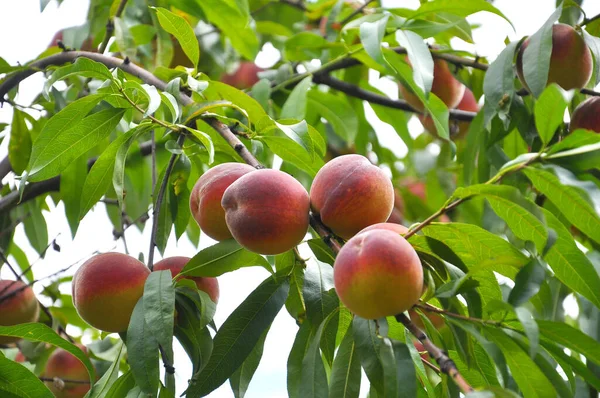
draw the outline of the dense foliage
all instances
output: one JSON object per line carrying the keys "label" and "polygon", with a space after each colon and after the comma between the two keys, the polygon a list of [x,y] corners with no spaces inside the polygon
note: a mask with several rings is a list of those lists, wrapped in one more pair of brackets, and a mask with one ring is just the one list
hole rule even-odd
{"label": "dense foliage", "polygon": [[[423,0],[417,9],[383,8],[379,1],[309,0],[91,0],[87,24],[62,31],[53,46],[27,65],[10,65],[0,58],[0,97],[13,111],[12,124],[1,126],[9,150],[0,165],[0,257],[17,279],[46,287],[38,323],[8,322],[18,292],[0,286],[0,397],[50,397],[92,385],[88,397],[205,396],[228,381],[236,397],[243,397],[276,328],[269,329],[278,312],[286,310],[299,326],[288,361],[287,389],[290,397],[359,397],[361,382],[369,381],[369,397],[516,397],[596,397],[600,388],[600,138],[600,110],[582,111],[577,125],[563,122],[586,98],[600,95],[592,90],[600,80],[600,18],[585,14],[583,1],[565,0],[528,41],[509,42],[493,61],[450,48],[458,40],[473,43],[472,26],[466,18],[480,10],[507,18],[487,0]],[[37,281],[35,268],[12,237],[21,223],[31,245],[42,255],[52,247],[44,217],[49,202],[62,203],[73,237],[88,212],[102,200],[119,240],[127,228],[152,229],[150,253],[130,253],[152,268],[155,253],[163,255],[170,235],[199,244],[200,230],[189,205],[196,180],[220,163],[239,162],[258,168],[276,168],[294,177],[307,191],[324,164],[345,154],[362,154],[390,178],[396,195],[390,221],[409,227],[404,236],[419,256],[425,280],[422,297],[408,313],[369,320],[353,315],[336,294],[332,267],[345,239],[313,209],[308,232],[300,246],[272,256],[253,253],[243,239],[226,239],[198,252],[180,271],[188,277],[214,277],[246,267],[262,267],[271,273],[220,326],[213,321],[216,299],[188,279],[173,279],[168,271],[154,271],[142,280],[110,281],[113,286],[143,284],[143,297],[127,304],[134,308],[127,330],[110,335],[93,328],[69,295],[58,290],[73,281],[60,273]],[[174,386],[173,338],[183,346],[195,373],[187,386]],[[37,71],[45,75],[47,84],[31,105],[18,103],[19,83]],[[408,149],[404,157],[381,140],[374,130],[385,122],[393,128]],[[391,99],[370,84],[374,73],[401,87],[401,100]],[[275,65],[264,71],[252,63],[267,44],[280,56]],[[92,334],[97,340],[86,349],[64,331],[68,324]],[[79,373],[55,374],[51,351],[66,358]],[[295,205],[278,200],[265,201],[268,209]],[[418,133],[410,119],[419,118],[429,132]],[[576,307],[576,317],[564,313],[564,302]],[[565,32],[566,51],[555,32]],[[364,216],[342,207],[349,218]],[[264,230],[247,231],[251,238]]]}

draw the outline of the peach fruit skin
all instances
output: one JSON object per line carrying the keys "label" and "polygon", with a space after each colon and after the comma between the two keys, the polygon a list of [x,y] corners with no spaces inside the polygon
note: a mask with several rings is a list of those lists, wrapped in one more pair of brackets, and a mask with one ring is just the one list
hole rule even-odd
{"label": "peach fruit skin", "polygon": [[384,223],[378,223],[365,228],[358,233],[360,234],[367,231],[380,230],[388,230],[393,232],[397,234],[403,235],[408,232],[408,228],[400,224],[394,223],[386,222]]}
{"label": "peach fruit skin", "polygon": [[[566,90],[583,88],[591,78],[593,62],[591,53],[584,40],[571,26],[564,24],[555,24],[552,28],[552,49],[547,84],[555,83]],[[522,43],[517,56],[517,73],[520,80],[524,87],[528,89],[524,76],[523,69],[523,54],[529,43],[529,38]]]}
{"label": "peach fruit skin", "polygon": [[255,171],[255,168],[243,163],[225,163],[215,166],[209,170],[200,177],[194,186],[190,195],[190,207],[191,213],[203,232],[213,239],[220,241],[232,238],[232,235],[227,226],[225,219],[225,212],[221,205],[221,201],[225,190],[236,180],[247,173]]}
{"label": "peach fruit skin", "polygon": [[[57,378],[65,380],[89,381],[89,376],[86,368],[74,355],[63,349],[57,348],[50,356],[46,364],[46,368],[44,373],[44,377],[51,378]],[[65,382],[64,389],[60,390],[55,386],[53,382],[48,381],[44,382],[57,398],[83,398],[90,389],[90,384],[74,383]],[[78,347],[87,353],[87,349],[78,343]]]}
{"label": "peach fruit skin", "polygon": [[349,310],[359,316],[368,319],[374,319],[399,314],[411,308],[420,298],[423,286],[423,272],[421,263],[414,249],[405,239],[396,233],[385,229],[376,229],[369,231],[363,232],[350,239],[341,249],[334,263],[334,280],[335,288],[340,299]]}
{"label": "peach fruit skin", "polygon": [[[213,302],[218,303],[219,296],[220,292],[217,278],[209,277],[180,276],[182,278],[194,281],[198,289],[208,294]],[[166,258],[156,263],[153,268],[154,271],[170,270],[172,277],[177,276],[183,269],[190,259],[189,257],[179,256],[175,256]]]}
{"label": "peach fruit skin", "polygon": [[[470,89],[466,88],[464,94],[456,109],[472,112],[479,112],[479,106],[474,96],[473,92]],[[438,136],[436,127],[431,117],[423,115],[418,115],[418,118],[427,131],[437,137]],[[463,138],[467,132],[471,122],[465,121],[461,121],[456,124],[459,129],[455,132],[451,130],[451,138]]]}
{"label": "peach fruit skin", "polygon": [[600,97],[591,97],[578,105],[574,111],[569,126],[569,130],[572,132],[577,129],[585,129],[600,133]]}
{"label": "peach fruit skin", "polygon": [[382,170],[372,164],[364,156],[352,154],[340,156],[327,163],[317,174],[311,186],[310,195],[312,210],[319,215],[323,223],[327,226],[337,235],[345,239],[349,239],[362,229],[372,224],[384,222],[390,217],[394,204],[394,191],[392,183]]}
{"label": "peach fruit skin", "polygon": [[[465,86],[453,76],[446,61],[439,59],[434,59],[433,83],[432,81],[431,92],[441,99],[445,103],[447,107],[451,109],[456,107],[463,96]],[[420,99],[401,84],[399,87],[403,97],[409,105],[420,112],[424,112],[424,106]]]}
{"label": "peach fruit skin", "polygon": [[132,312],[137,302],[143,294],[145,282],[150,272],[142,262],[130,256],[119,253],[104,253],[92,257],[83,264],[76,273],[73,279],[73,303],[80,316],[93,327],[108,332],[122,332],[127,330]]}
{"label": "peach fruit skin", "polygon": [[281,171],[268,169],[261,169],[245,175],[240,178],[227,188],[223,196],[222,205],[225,210],[227,224],[237,242],[249,250],[261,254],[279,254],[291,249],[300,243],[308,231],[310,203],[308,193],[302,185],[291,176]]}
{"label": "peach fruit skin", "polygon": [[237,70],[230,74],[223,75],[221,79],[222,82],[237,88],[241,90],[250,88],[259,81],[258,73],[264,70],[252,62],[245,61],[241,62]]}
{"label": "peach fruit skin", "polygon": [[[20,291],[11,297],[1,300],[0,303],[0,326],[11,326],[24,323],[28,323],[37,321],[39,313],[39,305],[36,297],[32,289],[21,281],[4,280],[0,280],[0,297],[9,295],[16,291]],[[21,339],[17,337],[0,336],[0,344],[7,344],[16,342]]]}

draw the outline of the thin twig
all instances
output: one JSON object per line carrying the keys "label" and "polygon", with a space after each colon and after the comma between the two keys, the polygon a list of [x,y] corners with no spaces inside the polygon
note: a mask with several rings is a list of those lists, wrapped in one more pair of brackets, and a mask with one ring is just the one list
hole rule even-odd
{"label": "thin twig", "polygon": [[[173,153],[170,158],[158,193],[154,204],[153,205],[153,221],[150,239],[150,244],[148,256],[148,267],[151,271],[153,268],[154,251],[156,243],[156,237],[160,212],[160,208],[163,202],[171,172],[179,155],[175,153]],[[185,140],[185,134],[181,133],[177,140],[179,147],[182,147]]]}
{"label": "thin twig", "polygon": [[357,15],[363,12],[366,7],[371,3],[375,1],[376,0],[367,0],[366,2],[355,10],[348,16],[341,21],[339,25],[344,25],[351,20]]}
{"label": "thin twig", "polygon": [[99,49],[99,53],[103,54],[104,53],[113,34],[114,30],[114,18],[120,18],[126,6],[127,0],[121,0],[116,11],[114,16],[110,17],[106,25],[106,30],[105,35]]}
{"label": "thin twig", "polygon": [[[59,334],[63,334],[71,343],[75,343],[75,341],[66,331],[64,327],[60,324],[57,325],[57,330]],[[38,303],[40,308],[46,315],[51,321],[53,324],[53,319],[54,319],[49,309],[38,300]]]}
{"label": "thin twig", "polygon": [[63,379],[57,378],[41,377],[40,375],[39,380],[47,382],[55,382],[55,378],[66,384],[68,383],[79,384],[90,384],[90,380],[81,380]]}
{"label": "thin twig", "polygon": [[7,257],[2,249],[0,249],[0,260],[2,260],[8,267],[13,274],[17,279],[17,280],[21,280],[21,276],[17,273],[15,268],[11,265]]}

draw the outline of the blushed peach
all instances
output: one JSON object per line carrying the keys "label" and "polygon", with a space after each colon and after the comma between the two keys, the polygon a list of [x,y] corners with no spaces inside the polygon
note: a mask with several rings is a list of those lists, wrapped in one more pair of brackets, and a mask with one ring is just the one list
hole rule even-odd
{"label": "blushed peach", "polygon": [[[211,277],[204,277],[182,276],[180,277],[191,280],[195,282],[198,289],[207,293],[213,302],[218,303],[219,295],[219,286],[217,278]],[[166,258],[156,263],[153,268],[154,271],[170,270],[172,277],[177,276],[183,269],[190,259],[189,257],[177,256]]]}
{"label": "blushed peach", "polygon": [[263,71],[263,69],[257,66],[254,62],[245,61],[240,63],[240,64],[236,71],[230,74],[226,74],[222,76],[221,81],[226,84],[230,85],[237,88],[241,90],[250,88],[261,79],[257,76],[259,72]]}
{"label": "blushed peach", "polygon": [[[77,359],[74,355],[63,349],[57,348],[50,356],[46,364],[44,377],[53,379],[54,378],[61,379],[64,383],[64,387],[60,388],[53,382],[49,381],[45,381],[46,386],[52,391],[56,398],[83,398],[90,389],[89,376],[85,365]],[[86,353],[87,349],[81,344],[76,345]]]}
{"label": "blushed peach", "polygon": [[[39,314],[39,303],[32,289],[22,281],[0,280],[0,326],[10,326],[37,321]],[[0,344],[8,344],[16,342],[21,339],[17,337],[0,336]]]}
{"label": "blushed peach", "polygon": [[600,97],[590,97],[579,104],[573,112],[569,126],[569,130],[572,132],[577,129],[585,129],[600,133]]}
{"label": "blushed peach", "polygon": [[[463,96],[456,109],[472,112],[478,112],[479,106],[475,98],[473,93],[470,89],[466,88]],[[450,132],[452,138],[462,138],[468,131],[470,124],[468,121],[451,121]],[[417,116],[425,129],[427,131],[437,137],[437,130],[431,116],[419,115]]]}

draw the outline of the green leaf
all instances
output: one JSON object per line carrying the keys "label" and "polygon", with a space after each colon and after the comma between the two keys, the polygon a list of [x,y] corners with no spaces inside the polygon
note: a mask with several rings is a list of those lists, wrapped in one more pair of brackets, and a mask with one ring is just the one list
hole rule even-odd
{"label": "green leaf", "polygon": [[190,127],[186,125],[178,125],[179,127],[184,128],[191,132],[194,136],[196,138],[202,143],[208,152],[208,163],[211,164],[214,162],[215,151],[215,147],[211,138],[209,135],[199,130]]}
{"label": "green leaf", "polygon": [[91,382],[95,381],[95,370],[89,358],[76,346],[60,336],[51,328],[41,323],[28,323],[12,326],[0,326],[0,336],[7,336],[23,338],[30,341],[47,343],[65,350],[77,358],[86,368]]}
{"label": "green leaf", "polygon": [[422,3],[419,8],[410,15],[410,19],[421,18],[426,15],[444,12],[450,13],[461,17],[465,17],[472,14],[483,11],[489,12],[500,16],[512,25],[509,19],[501,12],[491,4],[484,0],[471,0],[463,2],[463,1],[458,2],[453,0],[436,0],[434,1]]}
{"label": "green leaf", "polygon": [[307,99],[307,94],[312,85],[312,77],[308,76],[297,84],[288,97],[281,110],[280,115],[280,119],[296,119],[301,120],[305,118]]}
{"label": "green leaf", "polygon": [[13,117],[11,126],[10,137],[8,148],[8,158],[13,170],[16,174],[21,174],[26,168],[30,158],[32,147],[32,141],[28,126],[25,121],[24,112],[16,108],[13,108]]}
{"label": "green leaf", "polygon": [[528,45],[523,53],[522,64],[524,78],[529,88],[535,97],[539,97],[546,86],[550,65],[550,58],[552,50],[552,28],[554,23],[560,16],[562,12],[562,5],[559,5],[555,11],[542,26],[539,30],[530,37]]}
{"label": "green leaf", "polygon": [[538,293],[541,284],[545,281],[546,273],[545,268],[536,257],[534,258],[520,270],[515,279],[515,284],[508,297],[508,303],[516,307],[521,306]]}
{"label": "green leaf", "polygon": [[332,46],[325,38],[312,32],[299,32],[285,41],[285,47],[284,52],[285,58],[289,61],[308,61],[315,58],[320,58],[323,50]]}
{"label": "green leaf", "polygon": [[[146,124],[137,127],[124,134],[127,138],[127,139],[119,144],[113,159],[107,159],[106,171],[112,167],[113,169],[112,181],[114,190],[121,209],[123,208],[125,181],[125,166],[127,155],[132,144],[141,134],[152,128],[151,124]],[[112,155],[112,151],[116,148],[109,147],[111,151],[108,156]]]}
{"label": "green leaf", "polygon": [[361,367],[357,352],[352,329],[348,329],[342,341],[332,366],[329,393],[330,397],[349,398],[359,398],[361,379]]}
{"label": "green leaf", "polygon": [[536,188],[550,200],[572,224],[597,243],[600,243],[600,218],[591,205],[579,194],[578,190],[572,187],[563,185],[560,181],[557,176],[548,171],[537,168],[529,167],[524,170],[526,175]]}
{"label": "green leaf", "polygon": [[118,382],[119,367],[126,352],[123,348],[124,347],[122,342],[118,342],[118,353],[110,367],[106,371],[99,381],[94,386],[92,393],[86,398],[107,398],[114,397],[116,393],[112,392],[115,387]]}
{"label": "green leaf", "polygon": [[188,57],[196,69],[198,65],[200,53],[198,41],[192,28],[184,18],[171,12],[164,8],[158,7],[150,7],[156,12],[160,24],[165,30],[176,38],[187,57]]}
{"label": "green leaf", "polygon": [[216,277],[228,272],[236,270],[240,268],[254,266],[261,266],[271,273],[273,272],[268,262],[260,255],[249,251],[240,246],[234,239],[230,239],[218,243],[201,251],[193,257],[186,265],[181,272],[182,275],[212,277]]}
{"label": "green leaf", "polygon": [[80,217],[80,213],[81,199],[87,174],[87,159],[80,157],[70,164],[60,175],[60,190],[61,198],[64,204],[66,216],[71,230],[72,237],[75,237],[79,225]]}
{"label": "green leaf", "polygon": [[145,283],[143,301],[143,310],[146,323],[149,332],[163,349],[164,354],[169,362],[173,364],[173,349],[172,345],[174,322],[175,296],[175,290],[172,283],[172,276],[170,270],[151,272]]}
{"label": "green leaf", "polygon": [[592,74],[595,76],[594,87],[600,83],[600,38],[590,35],[585,29],[581,29],[582,35],[594,58],[594,63],[595,73]]}
{"label": "green leaf", "polygon": [[254,60],[259,50],[259,43],[258,38],[255,32],[251,27],[249,14],[244,12],[239,6],[235,0],[204,0],[198,3],[206,15],[206,20],[217,26],[230,41],[233,48],[245,58],[250,60]]}
{"label": "green leaf", "polygon": [[520,346],[502,331],[494,328],[486,328],[486,334],[502,351],[509,367],[512,375],[525,398],[536,397],[548,397],[556,395],[551,383],[535,363]]}
{"label": "green leaf", "polygon": [[302,368],[300,380],[299,397],[328,397],[328,392],[327,375],[319,347],[320,346],[324,330],[328,327],[328,323],[339,313],[336,311],[329,314],[322,322],[313,336],[302,361]]}
{"label": "green leaf", "polygon": [[578,129],[565,137],[559,142],[550,147],[547,152],[548,156],[545,158],[550,159],[560,156],[566,152],[575,155],[582,153],[591,147],[595,148],[600,141],[600,135],[590,130]]}
{"label": "green leaf", "polygon": [[31,201],[22,205],[24,210],[30,214],[23,222],[25,233],[32,247],[41,255],[44,253],[48,245],[48,231],[47,224],[37,201]]}
{"label": "green leaf", "polygon": [[276,126],[288,137],[301,146],[302,146],[311,157],[313,160],[315,157],[315,147],[308,129],[308,125],[305,120],[295,123],[295,121],[285,120],[280,120],[277,122],[275,122]]}
{"label": "green leaf", "polygon": [[386,67],[387,63],[384,57],[381,49],[381,45],[385,32],[386,26],[390,15],[384,15],[376,21],[370,22],[366,21],[360,24],[359,29],[359,35],[365,51],[372,58],[379,64],[384,67]]}
{"label": "green leaf", "polygon": [[227,100],[244,110],[248,117],[249,121],[255,124],[261,121],[268,121],[267,125],[262,127],[267,127],[275,124],[268,115],[259,102],[242,91],[226,84],[216,81],[210,81],[208,87],[203,92],[203,93],[209,101],[218,101]]}
{"label": "green leaf", "polygon": [[407,345],[402,342],[390,340],[386,337],[382,339],[380,352],[384,375],[384,396],[409,397],[413,397],[417,396],[417,379],[414,365]]}
{"label": "green leaf", "polygon": [[287,390],[290,398],[298,398],[301,381],[301,376],[303,368],[303,360],[308,349],[313,333],[312,325],[308,322],[303,322],[295,336],[294,342],[287,361]]}
{"label": "green leaf", "polygon": [[264,332],[269,327],[286,300],[289,288],[288,279],[272,276],[267,279],[248,296],[244,302],[234,310],[215,335],[212,354],[207,364],[201,372],[193,376],[186,394],[190,396],[201,396],[206,395],[220,386],[238,369],[250,354]]}
{"label": "green leaf", "polygon": [[245,394],[255,372],[259,365],[263,352],[264,344],[268,331],[265,331],[248,357],[240,367],[230,378],[230,382],[235,398],[244,398]]}
{"label": "green leaf", "polygon": [[430,51],[422,37],[415,33],[407,30],[398,30],[396,33],[396,39],[401,46],[406,48],[408,56],[413,72],[413,79],[415,83],[423,92],[427,96],[428,96],[432,86],[434,75],[433,77],[434,63]]}
{"label": "green leaf", "polygon": [[484,270],[490,270],[494,271],[513,279],[518,270],[528,262],[528,258],[512,245],[500,237],[489,232],[475,225],[458,223],[444,224],[433,223],[422,230],[425,235],[443,242],[473,271]]}
{"label": "green leaf", "polygon": [[600,365],[600,343],[591,337],[579,330],[565,323],[542,320],[537,320],[540,334],[551,342],[561,345],[573,351],[583,354],[585,358],[594,362]]}
{"label": "green leaf", "polygon": [[355,112],[345,97],[337,96],[331,93],[327,93],[315,89],[308,91],[308,101],[309,107],[313,108],[315,112],[319,114],[329,122],[336,134],[345,140],[349,144],[353,144],[358,132],[358,119]]}
{"label": "green leaf", "polygon": [[543,91],[535,103],[534,111],[536,128],[543,144],[546,145],[551,141],[558,127],[562,125],[565,110],[571,98],[567,98],[566,93],[557,84],[553,83],[543,90]]}
{"label": "green leaf", "polygon": [[371,384],[371,388],[375,388],[378,394],[383,394],[384,376],[384,372],[381,361],[381,340],[376,330],[376,325],[374,321],[365,319],[355,316],[352,323],[352,330],[358,356],[362,366]]}
{"label": "green leaf", "polygon": [[49,79],[45,82],[44,91],[46,97],[49,90],[55,82],[65,79],[74,75],[77,75],[88,78],[93,78],[101,80],[113,80],[113,77],[109,69],[103,64],[84,57],[78,57],[75,62],[59,68],[54,71]]}
{"label": "green leaf", "polygon": [[109,188],[112,180],[116,157],[120,147],[132,137],[136,130],[132,129],[116,138],[102,153],[98,158],[90,170],[86,178],[82,191],[79,218],[82,219],[87,213],[100,199]]}
{"label": "green leaf", "polygon": [[334,288],[333,279],[333,269],[330,265],[322,263],[318,261],[312,261],[307,264],[304,275],[303,296],[306,304],[307,316],[312,325],[321,325],[324,320],[333,310],[339,306],[339,301],[336,295],[327,294]]}
{"label": "green leaf", "polygon": [[[116,127],[124,113],[123,109],[110,108],[91,115],[76,123],[72,127],[57,131],[50,127],[50,122],[47,123],[40,135],[34,143],[29,168],[29,181],[39,181],[56,176],[75,160],[97,145],[99,141],[107,137]],[[55,118],[63,112],[63,109]]]}
{"label": "green leaf", "polygon": [[7,358],[0,353],[0,395],[7,398],[33,397],[38,398],[52,398],[55,396],[42,381],[33,373],[24,366]]}
{"label": "green leaf", "polygon": [[525,307],[518,307],[514,309],[518,318],[529,341],[529,354],[532,359],[535,359],[539,343],[539,333],[540,333],[538,325],[533,317],[533,314]]}
{"label": "green leaf", "polygon": [[306,172],[313,178],[324,164],[324,162],[318,157],[311,158],[311,156],[298,144],[285,137],[271,136],[256,136],[255,138],[265,143],[273,152],[284,160],[292,164]]}
{"label": "green leaf", "polygon": [[144,299],[142,296],[136,305],[132,314],[127,332],[126,342],[128,354],[128,362],[137,386],[145,393],[155,396],[159,386],[159,356],[158,343],[153,333],[147,324],[145,318],[145,310]]}

